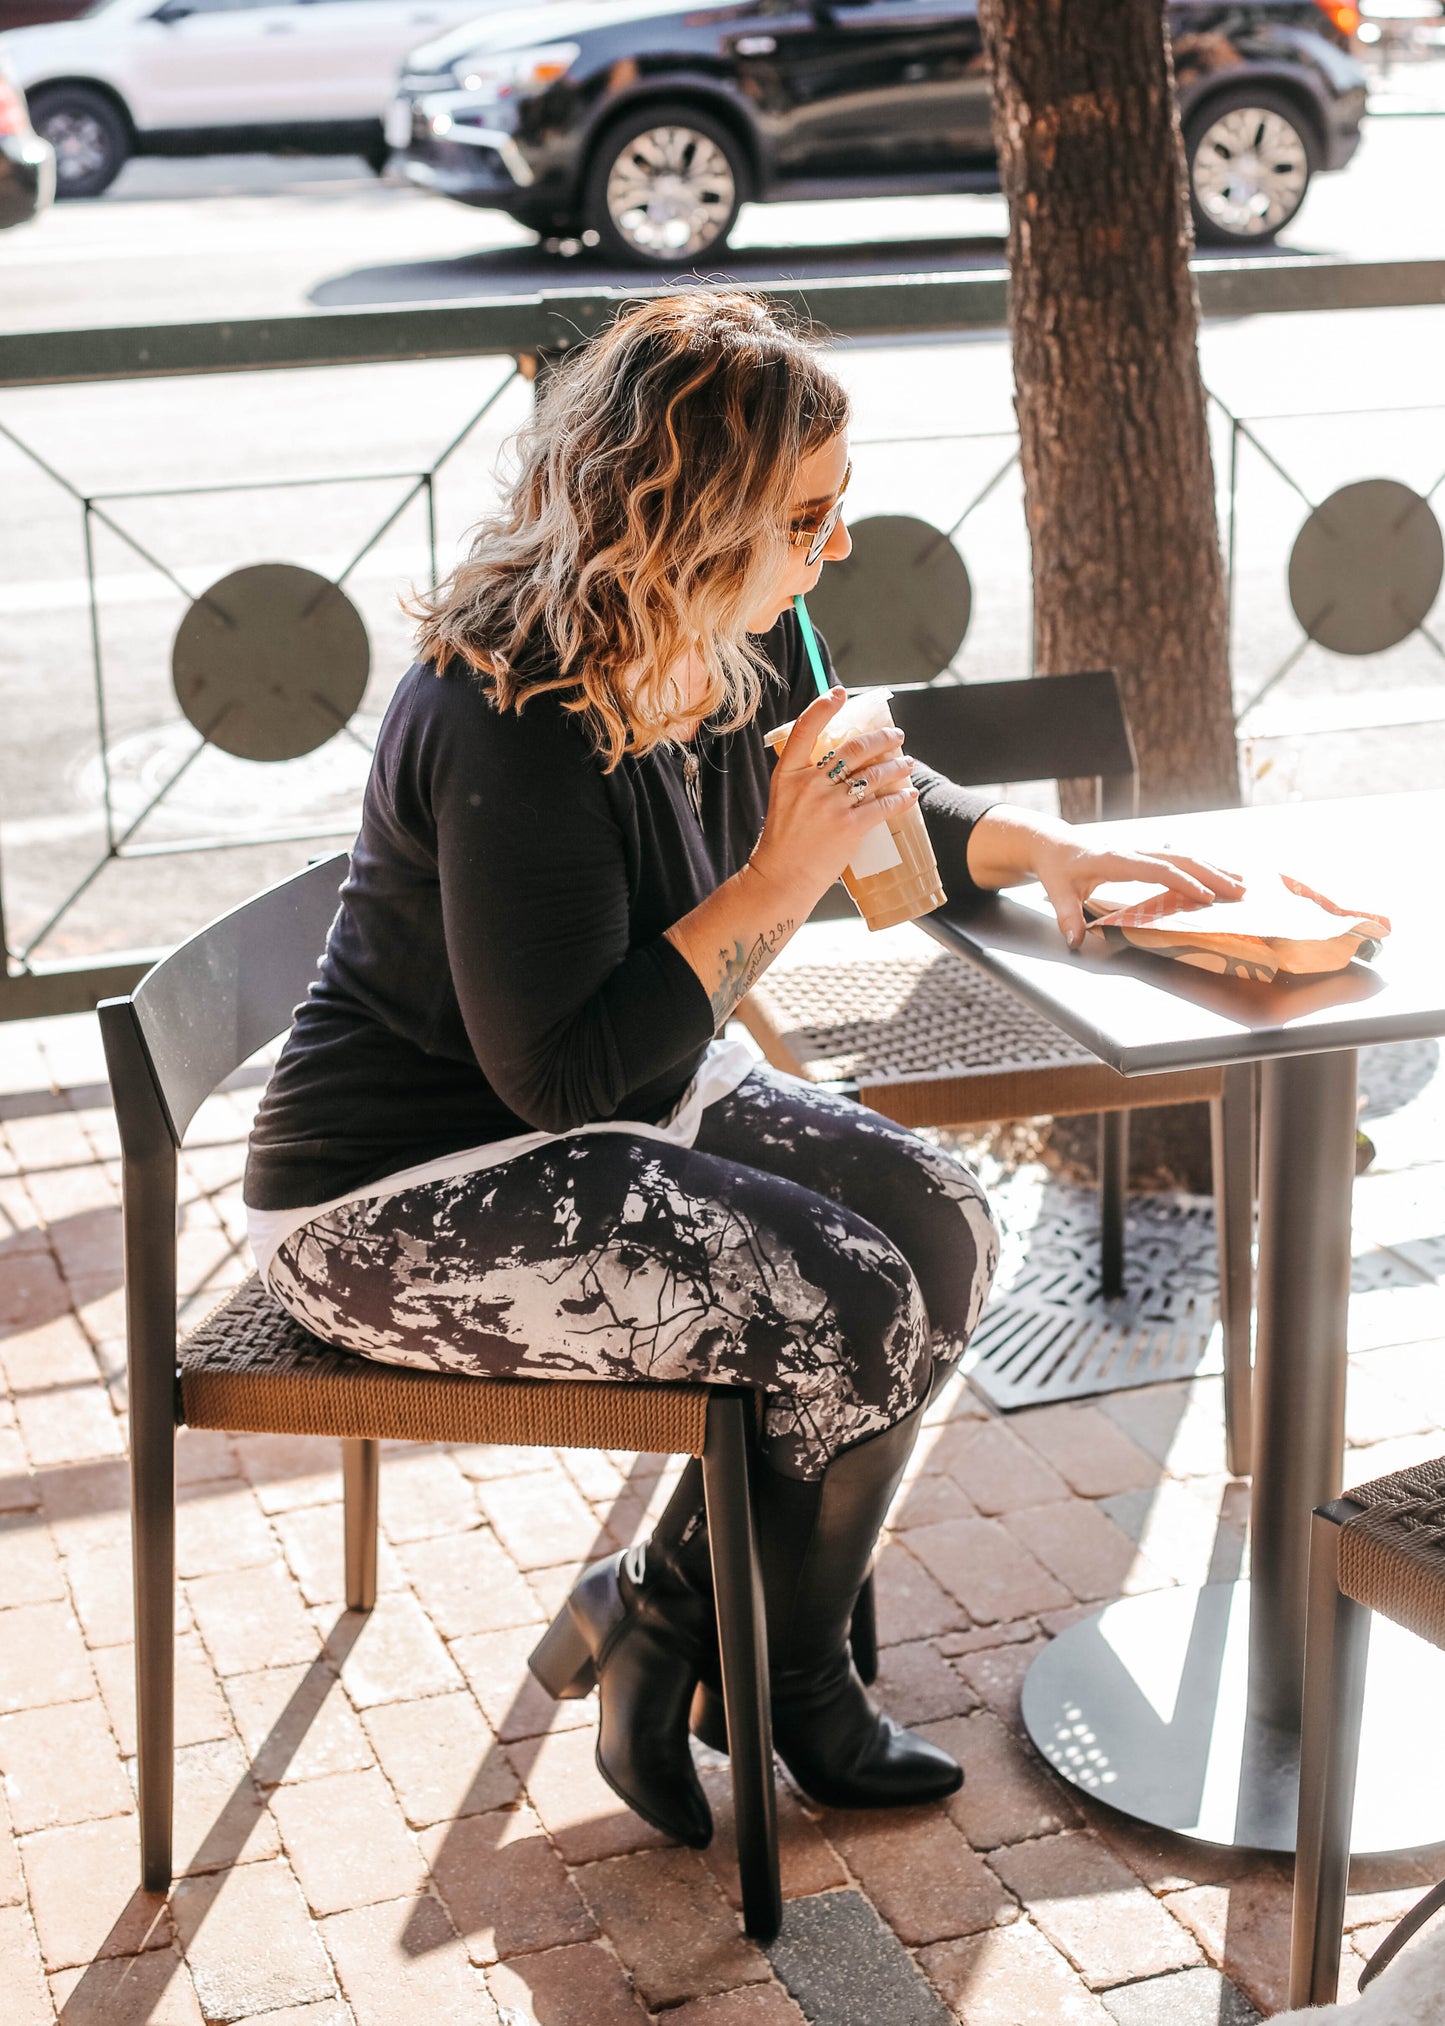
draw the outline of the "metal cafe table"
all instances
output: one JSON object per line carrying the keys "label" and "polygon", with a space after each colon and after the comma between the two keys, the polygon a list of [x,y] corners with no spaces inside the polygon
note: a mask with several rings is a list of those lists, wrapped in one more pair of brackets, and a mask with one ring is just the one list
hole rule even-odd
{"label": "metal cafe table", "polygon": [[[1233,871],[1286,871],[1349,907],[1384,912],[1394,926],[1376,961],[1327,978],[1261,984],[1220,978],[1143,952],[1069,954],[1039,888],[1018,889],[969,911],[944,909],[926,925],[948,947],[976,962],[1124,1075],[1257,1061],[1263,1064],[1251,1580],[1166,1589],[1116,1602],[1062,1632],[1037,1659],[1023,1686],[1023,1717],[1034,1743],[1064,1778],[1131,1817],[1211,1843],[1277,1851],[1294,1849],[1310,1511],[1341,1492],[1359,1047],[1445,1035],[1445,940],[1437,872],[1445,830],[1445,793],[1435,791],[1110,823],[1110,838],[1191,851]],[[1377,1619],[1372,1646],[1352,1848],[1357,1852],[1408,1848],[1445,1837],[1445,1780],[1429,1770],[1445,1694],[1445,1655]]]}

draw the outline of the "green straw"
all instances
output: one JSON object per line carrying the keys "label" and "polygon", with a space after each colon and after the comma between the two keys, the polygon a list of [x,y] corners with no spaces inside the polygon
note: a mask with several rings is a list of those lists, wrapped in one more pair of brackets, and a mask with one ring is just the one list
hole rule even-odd
{"label": "green straw", "polygon": [[793,603],[799,622],[805,648],[818,692],[822,697],[830,694],[830,685],[823,666],[816,637],[806,605],[803,593],[795,594]]}

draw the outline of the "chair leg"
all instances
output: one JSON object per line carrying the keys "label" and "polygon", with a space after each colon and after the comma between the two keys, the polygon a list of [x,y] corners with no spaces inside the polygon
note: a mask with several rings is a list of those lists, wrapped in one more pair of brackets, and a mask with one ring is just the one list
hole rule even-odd
{"label": "chair leg", "polygon": [[1316,1510],[1312,1518],[1298,1821],[1289,2004],[1300,2007],[1333,2004],[1337,1993],[1349,1860],[1349,1846],[1363,1705],[1370,1613],[1341,1594],[1337,1582],[1340,1525],[1362,1507],[1345,1497]]}
{"label": "chair leg", "polygon": [[1251,1473],[1253,1436],[1252,1397],[1253,1236],[1257,1189],[1256,1122],[1256,1078],[1254,1064],[1226,1069],[1222,1094],[1211,1101],[1211,1146],[1218,1261],[1219,1302],[1223,1341],[1226,1462],[1230,1476],[1241,1477]]}
{"label": "chair leg", "polygon": [[850,1627],[850,1646],[855,1670],[865,1685],[873,1685],[878,1673],[878,1648],[874,1576],[871,1569],[856,1599]]}
{"label": "chair leg", "polygon": [[168,1382],[165,1399],[148,1399],[136,1384],[138,1360],[132,1362],[131,1408],[132,1531],[137,1719],[137,1774],[142,1886],[148,1892],[168,1891],[172,1878],[174,1749],[175,1533],[174,1411]]}
{"label": "chair leg", "polygon": [[1099,1114],[1099,1158],[1101,1291],[1106,1298],[1121,1296],[1124,1291],[1125,1220],[1127,1204],[1129,1152],[1129,1113],[1125,1110]]}
{"label": "chair leg", "polygon": [[376,1601],[379,1473],[379,1442],[367,1439],[344,1439],[342,1444],[345,1544],[345,1584],[347,1609],[369,1613]]}
{"label": "chair leg", "polygon": [[745,1394],[717,1389],[709,1401],[703,1466],[745,1931],[764,1944],[780,1932],[782,1912],[772,1751],[765,1605],[749,1481],[749,1400]]}

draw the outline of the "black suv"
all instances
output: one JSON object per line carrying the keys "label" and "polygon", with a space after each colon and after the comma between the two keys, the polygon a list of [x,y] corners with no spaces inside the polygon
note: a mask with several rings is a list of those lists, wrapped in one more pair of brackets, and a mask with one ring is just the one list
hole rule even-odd
{"label": "black suv", "polygon": [[[998,178],[990,125],[990,83],[974,0],[589,0],[550,0],[485,15],[412,52],[387,119],[387,140],[410,181],[465,203],[501,209],[545,236],[585,236],[613,257],[674,268],[720,252],[743,201],[997,190]],[[1367,90],[1350,41],[1359,18],[1351,0],[1172,0],[1168,7],[1198,238],[1250,246],[1268,243],[1296,212],[1315,170],[1342,168],[1356,149]]]}

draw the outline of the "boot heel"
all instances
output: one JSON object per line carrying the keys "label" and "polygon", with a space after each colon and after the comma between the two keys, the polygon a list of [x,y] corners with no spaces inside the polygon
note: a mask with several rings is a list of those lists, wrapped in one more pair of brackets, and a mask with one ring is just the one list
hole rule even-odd
{"label": "boot heel", "polygon": [[557,1700],[581,1698],[590,1692],[597,1679],[592,1653],[585,1635],[574,1619],[569,1608],[565,1604],[529,1657],[528,1668],[544,1689]]}

